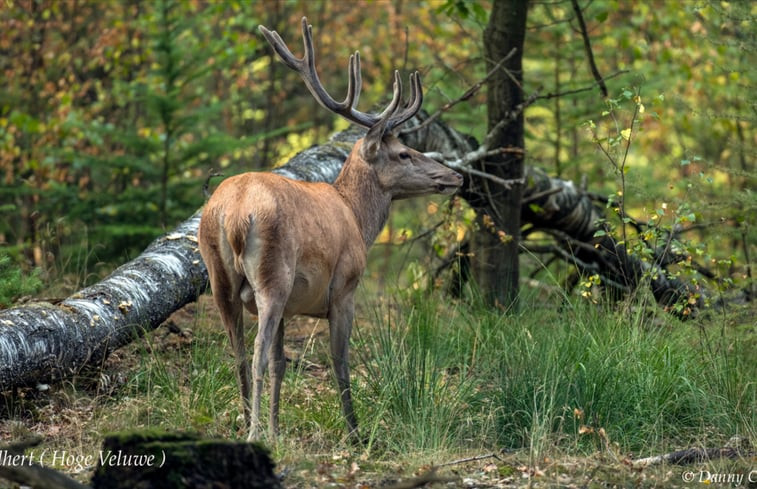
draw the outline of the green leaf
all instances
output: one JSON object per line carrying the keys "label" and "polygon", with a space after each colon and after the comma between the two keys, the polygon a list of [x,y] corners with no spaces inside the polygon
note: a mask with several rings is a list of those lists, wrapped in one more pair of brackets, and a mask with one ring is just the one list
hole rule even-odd
{"label": "green leaf", "polygon": [[488,13],[486,9],[481,5],[476,2],[472,4],[472,7],[476,20],[481,23],[485,23],[488,18]]}

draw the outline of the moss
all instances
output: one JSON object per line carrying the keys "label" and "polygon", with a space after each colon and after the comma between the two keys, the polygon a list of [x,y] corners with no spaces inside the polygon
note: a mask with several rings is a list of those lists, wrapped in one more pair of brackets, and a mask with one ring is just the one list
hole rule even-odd
{"label": "moss", "polygon": [[231,487],[278,487],[279,483],[273,471],[274,465],[266,448],[259,444],[234,442],[226,440],[203,439],[196,433],[171,433],[158,429],[126,431],[109,435],[104,441],[101,457],[92,482],[94,488],[153,488],[210,487],[217,483],[223,483]]}

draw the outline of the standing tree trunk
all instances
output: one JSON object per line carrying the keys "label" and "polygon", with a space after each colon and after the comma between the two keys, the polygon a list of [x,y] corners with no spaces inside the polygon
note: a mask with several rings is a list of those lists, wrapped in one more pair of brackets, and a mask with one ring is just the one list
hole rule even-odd
{"label": "standing tree trunk", "polygon": [[[522,178],[524,165],[524,123],[522,111],[523,94],[522,89],[522,59],[527,13],[527,2],[520,0],[495,0],[488,25],[484,33],[484,42],[487,70],[491,70],[514,49],[515,51],[490,80],[487,93],[489,149],[502,149],[501,153],[481,162],[478,169],[487,173],[506,180]],[[471,272],[480,292],[487,303],[506,308],[517,307],[519,272],[518,250],[519,246],[522,184],[515,183],[508,188],[477,176],[473,180],[475,196],[467,197],[478,212],[479,231],[474,234],[471,243],[473,254]]]}

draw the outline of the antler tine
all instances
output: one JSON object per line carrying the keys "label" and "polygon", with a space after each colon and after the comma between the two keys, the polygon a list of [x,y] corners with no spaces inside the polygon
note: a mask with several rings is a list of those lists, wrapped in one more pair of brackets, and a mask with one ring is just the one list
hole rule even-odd
{"label": "antler tine", "polygon": [[422,105],[423,97],[422,87],[419,72],[416,72],[410,74],[411,93],[407,107],[398,114],[391,118],[387,123],[387,131],[390,131],[406,122],[408,120],[417,114]]}
{"label": "antler tine", "polygon": [[264,26],[260,25],[259,29],[269,43],[285,64],[293,70],[300,71],[303,63],[303,59],[297,58],[293,54],[288,48],[280,36],[276,31],[271,31]]}
{"label": "antler tine", "polygon": [[[305,54],[303,58],[303,63],[307,69],[298,70],[309,90],[320,104],[327,109],[336,113],[342,115],[345,108],[350,106],[348,99],[340,103],[336,102],[328,93],[323,86],[319,79],[315,65],[315,51],[313,46],[312,33],[312,26],[307,23],[306,17],[302,17],[302,22],[303,42],[305,50]],[[352,82],[352,75],[350,75],[348,81],[348,87]],[[348,89],[348,98],[350,90]]]}
{"label": "antler tine", "polygon": [[[351,108],[356,109],[359,101],[362,87],[362,82],[360,60],[360,56],[358,51],[355,51],[354,55],[350,55],[349,73],[348,95],[347,98],[352,98]],[[354,95],[350,97],[352,93],[350,90],[354,90]]]}
{"label": "antler tine", "polygon": [[379,114],[375,116],[377,121],[384,121],[389,122],[392,116],[399,106],[402,96],[402,85],[401,78],[398,71],[396,69],[394,73],[393,91],[393,95],[392,99],[385,109]]}

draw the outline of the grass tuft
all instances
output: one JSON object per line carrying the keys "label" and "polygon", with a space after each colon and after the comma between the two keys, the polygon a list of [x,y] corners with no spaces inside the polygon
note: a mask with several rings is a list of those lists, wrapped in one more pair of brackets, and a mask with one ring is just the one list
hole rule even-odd
{"label": "grass tuft", "polygon": [[526,449],[538,457],[555,449],[580,453],[601,449],[647,452],[696,443],[717,446],[736,433],[754,437],[754,419],[755,367],[745,354],[708,355],[696,338],[694,326],[667,318],[625,315],[583,304],[569,305],[560,310],[540,308],[538,304],[524,304],[521,315],[508,315],[473,304],[445,304],[435,295],[420,294],[408,297],[393,307],[377,308],[371,328],[360,328],[355,345],[364,374],[357,384],[364,430],[368,430],[372,446],[393,453],[447,451],[492,447]]}

